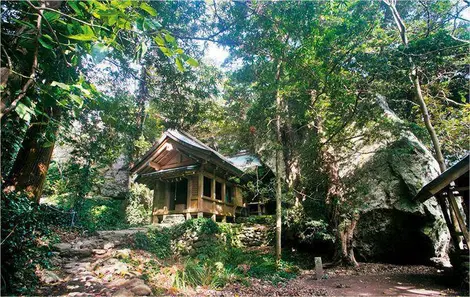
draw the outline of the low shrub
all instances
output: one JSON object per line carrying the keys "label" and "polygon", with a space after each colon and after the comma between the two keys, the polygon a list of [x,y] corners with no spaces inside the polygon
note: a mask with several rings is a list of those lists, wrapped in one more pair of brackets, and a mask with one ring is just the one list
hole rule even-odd
{"label": "low shrub", "polygon": [[220,229],[218,224],[213,221],[209,219],[203,218],[199,218],[195,219],[187,220],[181,224],[173,226],[170,230],[172,234],[175,238],[179,237],[189,232],[192,233],[194,232],[199,235],[211,235],[215,234],[220,233]]}
{"label": "low shrub", "polygon": [[328,223],[322,219],[314,219],[309,217],[305,212],[303,206],[299,204],[285,211],[283,215],[283,233],[288,236],[290,235],[294,237],[294,242],[298,244],[303,244],[312,245],[318,242],[330,242],[334,240],[334,236],[330,232],[328,228]]}
{"label": "low shrub", "polygon": [[88,198],[83,200],[78,208],[78,225],[92,232],[99,230],[110,230],[126,228],[128,225],[125,220],[122,204],[125,201],[112,199],[98,198]]}
{"label": "low shrub", "polygon": [[172,255],[171,242],[171,238],[170,229],[166,228],[160,230],[152,230],[147,233],[138,232],[135,236],[135,239],[134,243],[136,248],[148,251],[156,255],[158,258],[163,259],[168,257]]}
{"label": "low shrub", "polygon": [[35,271],[37,267],[44,268],[50,268],[51,265],[49,259],[52,254],[50,244],[58,242],[60,238],[50,229],[51,225],[68,227],[70,222],[70,217],[67,213],[56,210],[43,205],[39,205],[29,199],[24,194],[18,193],[14,193],[6,194],[2,192],[1,201],[1,224],[2,228],[1,237],[1,270],[2,284],[1,288],[2,296],[9,295],[25,295],[33,293],[38,281]]}
{"label": "low shrub", "polygon": [[135,238],[135,247],[149,251],[162,259],[166,258],[179,252],[175,247],[175,243],[185,235],[195,235],[199,240],[198,246],[193,248],[180,268],[173,272],[174,286],[181,289],[188,287],[203,286],[214,288],[224,287],[227,283],[244,282],[248,276],[269,280],[275,283],[281,282],[294,277],[298,274],[298,269],[293,263],[286,261],[281,261],[281,267],[277,267],[274,255],[270,254],[263,255],[255,251],[247,251],[242,249],[237,235],[240,231],[240,226],[222,223],[218,224],[209,219],[201,218],[187,221],[174,227],[150,231],[146,234],[138,233]]}
{"label": "low shrub", "polygon": [[199,265],[199,263],[191,259],[187,259],[183,265],[181,269],[176,271],[174,278],[173,286],[180,289],[184,289],[187,287],[193,287],[200,286],[205,284],[205,278],[208,276],[203,266]]}
{"label": "low shrub", "polygon": [[145,185],[141,184],[133,183],[130,188],[130,191],[128,199],[128,205],[126,208],[126,219],[128,223],[135,226],[142,225],[146,225],[150,223],[151,211],[153,196],[153,191],[147,188]]}

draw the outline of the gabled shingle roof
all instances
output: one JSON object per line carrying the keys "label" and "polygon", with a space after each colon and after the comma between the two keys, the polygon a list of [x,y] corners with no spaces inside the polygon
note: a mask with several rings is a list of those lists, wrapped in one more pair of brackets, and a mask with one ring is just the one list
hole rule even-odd
{"label": "gabled shingle roof", "polygon": [[180,144],[185,147],[199,151],[201,154],[206,156],[208,160],[210,160],[215,163],[219,163],[225,168],[231,171],[237,175],[243,175],[243,170],[239,168],[235,165],[227,158],[205,144],[200,141],[196,138],[188,133],[174,129],[170,129],[165,131],[162,136],[156,144],[131,168],[131,172],[135,172],[144,165],[148,161],[154,151],[164,142],[166,138],[169,138]]}

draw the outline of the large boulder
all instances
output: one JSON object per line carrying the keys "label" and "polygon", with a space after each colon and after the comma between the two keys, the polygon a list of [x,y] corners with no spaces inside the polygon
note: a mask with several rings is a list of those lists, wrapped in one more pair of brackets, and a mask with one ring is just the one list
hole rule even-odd
{"label": "large boulder", "polygon": [[[355,141],[352,146],[347,149],[342,149],[343,160],[340,165],[340,175],[345,184],[348,195],[347,199],[355,202],[355,207],[361,211],[355,233],[355,253],[358,260],[394,263],[430,263],[430,259],[434,257],[447,257],[447,251],[449,236],[441,210],[435,198],[431,198],[424,203],[418,203],[412,200],[421,188],[439,174],[439,166],[427,148],[409,130],[398,134],[390,133],[384,137],[379,137],[374,141]],[[388,106],[379,100],[384,110],[384,116],[391,122],[398,125],[402,123]]]}
{"label": "large boulder", "polygon": [[130,175],[128,163],[127,159],[123,154],[116,159],[114,163],[110,166],[104,169],[102,173],[104,178],[104,182],[100,189],[101,195],[108,197],[125,198],[129,189],[129,185]]}
{"label": "large boulder", "polygon": [[[108,166],[99,169],[100,176],[103,176],[103,182],[95,184],[92,190],[93,193],[101,196],[122,199],[126,197],[129,190],[130,173],[127,159],[125,155],[120,155],[113,163]],[[53,153],[52,160],[56,162],[62,166],[71,159],[71,155],[73,151],[73,147],[65,145],[55,147]]]}

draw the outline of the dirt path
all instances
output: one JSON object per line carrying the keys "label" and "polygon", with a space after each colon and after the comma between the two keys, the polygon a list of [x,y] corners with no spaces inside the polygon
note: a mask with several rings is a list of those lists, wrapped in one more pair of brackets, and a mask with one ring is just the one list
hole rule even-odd
{"label": "dirt path", "polygon": [[36,293],[39,295],[66,296],[143,296],[152,295],[152,290],[141,278],[141,273],[126,262],[132,250],[123,247],[128,245],[132,234],[142,230],[137,228],[128,230],[110,231],[101,231],[97,236],[76,239],[68,243],[61,243],[54,246],[58,251],[52,260],[58,269],[51,271],[44,271],[39,274],[43,284]]}
{"label": "dirt path", "polygon": [[316,281],[319,285],[325,287],[331,295],[364,296],[424,296],[449,295],[453,296],[463,294],[454,288],[446,285],[447,277],[443,272],[433,267],[425,266],[403,266],[383,264],[362,263],[360,267],[356,269],[332,270],[327,270],[329,278]]}
{"label": "dirt path", "polygon": [[41,272],[42,285],[36,295],[69,296],[117,296],[124,297],[158,295],[226,296],[324,296],[328,295],[339,296],[406,296],[467,295],[446,285],[443,273],[432,267],[422,266],[403,266],[383,264],[361,264],[359,268],[337,269],[325,269],[325,279],[316,280],[314,272],[306,269],[295,279],[277,285],[257,279],[250,279],[248,286],[239,283],[231,284],[222,290],[212,290],[205,288],[188,289],[181,291],[174,289],[171,274],[180,267],[177,261],[163,263],[151,254],[138,250],[129,250],[131,235],[142,229],[131,229],[116,231],[104,231],[93,237],[75,239],[70,242],[56,245],[57,252],[53,260],[57,270]]}
{"label": "dirt path", "polygon": [[385,264],[361,263],[360,268],[329,269],[325,270],[326,277],[320,280],[316,280],[314,271],[304,270],[299,277],[286,283],[275,286],[266,282],[254,280],[251,286],[231,285],[225,289],[224,293],[231,295],[276,296],[323,296],[327,295],[336,296],[446,296],[467,295],[469,294],[446,284],[448,277],[435,268],[427,266],[404,266]]}

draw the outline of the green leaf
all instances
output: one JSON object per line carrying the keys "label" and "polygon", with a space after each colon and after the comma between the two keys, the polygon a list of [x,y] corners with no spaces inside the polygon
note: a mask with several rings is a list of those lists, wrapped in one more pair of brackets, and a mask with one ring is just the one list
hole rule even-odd
{"label": "green leaf", "polygon": [[55,12],[49,11],[45,11],[47,12],[43,12],[44,17],[51,23],[60,18],[60,14]]}
{"label": "green leaf", "polygon": [[157,45],[162,46],[166,45],[165,44],[165,42],[163,38],[159,35],[158,35],[153,38],[154,40],[157,44]]}
{"label": "green leaf", "polygon": [[39,43],[45,48],[52,50],[53,48],[53,46],[49,44],[45,41],[43,36],[41,36],[38,40]]}
{"label": "green leaf", "polygon": [[105,58],[108,53],[109,49],[106,45],[99,43],[95,44],[94,44],[91,50],[91,54],[95,62],[95,63],[99,63]]}
{"label": "green leaf", "polygon": [[170,43],[175,44],[176,40],[171,34],[167,33],[165,35],[165,40]]}
{"label": "green leaf", "polygon": [[68,91],[70,90],[70,86],[66,84],[59,82],[55,81],[54,80],[51,84],[52,87],[56,86],[60,88]]}
{"label": "green leaf", "polygon": [[82,41],[92,41],[96,39],[97,38],[93,35],[85,34],[78,34],[74,35],[66,36],[70,39],[72,39]]}
{"label": "green leaf", "polygon": [[147,49],[148,49],[146,44],[144,43],[146,42],[142,42],[141,47],[141,57],[145,57],[144,56],[147,51]]}
{"label": "green leaf", "polygon": [[79,6],[78,7],[77,1],[67,1],[67,4],[74,10],[77,15],[81,16],[83,15],[82,10]]}
{"label": "green leaf", "polygon": [[148,13],[152,16],[156,16],[157,14],[157,13],[154,8],[153,8],[149,5],[147,3],[143,2],[142,4],[141,2],[140,8],[147,12]]}
{"label": "green leaf", "polygon": [[22,103],[21,102],[16,106],[15,110],[21,119],[25,120],[26,121],[30,121],[31,119],[31,115],[34,114],[34,111]]}
{"label": "green leaf", "polygon": [[83,100],[80,96],[73,94],[69,94],[69,98],[80,108],[82,107],[84,102]]}
{"label": "green leaf", "polygon": [[13,18],[12,20],[17,23],[28,27],[34,29],[35,29],[35,25],[31,23],[26,22],[19,20]]}
{"label": "green leaf", "polygon": [[167,57],[171,57],[173,54],[173,52],[169,49],[167,47],[161,46],[159,48]]}
{"label": "green leaf", "polygon": [[176,59],[176,65],[179,71],[183,72],[185,69],[183,65],[183,64],[182,60],[178,57]]}
{"label": "green leaf", "polygon": [[198,67],[199,65],[198,61],[193,58],[190,57],[190,58],[186,60],[186,64],[187,63],[192,66],[194,67]]}
{"label": "green leaf", "polygon": [[78,84],[74,84],[73,87],[78,88],[84,95],[88,97],[89,95],[90,97],[91,92],[87,89],[82,86],[83,85]]}

